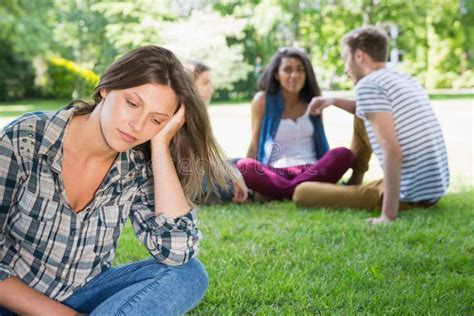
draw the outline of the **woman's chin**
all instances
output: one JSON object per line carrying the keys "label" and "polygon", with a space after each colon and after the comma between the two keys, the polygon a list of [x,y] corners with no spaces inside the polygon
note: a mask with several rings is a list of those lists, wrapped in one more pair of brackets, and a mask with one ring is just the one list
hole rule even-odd
{"label": "woman's chin", "polygon": [[134,143],[130,143],[122,141],[110,141],[112,142],[108,142],[108,145],[111,150],[118,153],[125,152],[138,145],[139,144]]}

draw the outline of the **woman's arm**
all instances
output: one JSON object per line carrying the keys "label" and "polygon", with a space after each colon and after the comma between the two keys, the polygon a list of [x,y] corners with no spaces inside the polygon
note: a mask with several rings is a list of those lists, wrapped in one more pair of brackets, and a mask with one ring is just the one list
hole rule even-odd
{"label": "woman's arm", "polygon": [[[16,194],[17,188],[21,179],[20,175],[19,166],[17,159],[17,154],[14,148],[13,143],[6,133],[6,128],[0,132],[0,254],[3,254],[3,247],[5,240],[5,227],[12,205],[15,204],[13,199]],[[4,264],[0,266],[0,282],[9,277],[14,276],[14,272]],[[3,260],[3,255],[0,259]]]}
{"label": "woman's arm", "polygon": [[17,314],[24,315],[82,315],[67,306],[66,306],[36,291],[28,286],[16,277],[10,277],[5,280],[0,282],[0,307],[3,307]]}
{"label": "woman's arm", "polygon": [[183,264],[187,262],[198,253],[201,235],[196,226],[197,218],[196,210],[191,210],[179,181],[169,148],[169,144],[172,138],[184,123],[184,106],[179,110],[156,137],[152,139],[152,165],[153,179],[140,186],[131,209],[130,216],[135,233],[137,237],[157,260],[165,264],[174,266]]}
{"label": "woman's arm", "polygon": [[184,215],[174,218],[164,213],[157,215],[155,209],[154,182],[150,179],[141,185],[133,201],[130,212],[130,218],[136,237],[148,250],[153,257],[160,262],[167,265],[174,266],[180,265],[185,263],[198,254],[201,235],[197,227],[197,210],[192,210]]}
{"label": "woman's arm", "polygon": [[169,147],[170,141],[176,133],[183,125],[185,121],[185,108],[183,104],[178,112],[167,122],[165,127],[151,140],[152,156],[152,166],[154,183],[155,203],[155,211],[156,215],[162,214],[166,214],[173,218],[184,215],[189,212],[190,208],[179,180],[177,174],[172,158]]}
{"label": "woman's arm", "polygon": [[261,125],[264,114],[265,108],[265,92],[261,91],[254,96],[251,106],[252,107],[251,116],[251,130],[252,128],[251,141],[247,153],[247,158],[256,158],[258,151],[258,145],[260,134]]}
{"label": "woman's arm", "polygon": [[[16,277],[15,272],[6,263],[0,264],[0,306],[21,315],[80,315],[68,307],[49,298],[33,289]],[[16,203],[14,199],[22,178],[19,165],[21,167],[20,154],[17,152],[15,139],[10,139],[9,135],[22,135],[16,130],[18,125],[11,125],[0,132],[0,254],[3,254],[3,245],[6,237],[4,234],[7,218],[11,210],[11,206]]]}
{"label": "woman's arm", "polygon": [[[21,315],[79,315],[75,311],[64,305],[55,301],[33,289],[16,277],[14,270],[5,264],[0,266],[0,306]],[[3,254],[3,245],[5,238],[4,232],[7,218],[11,210],[11,206],[15,204],[14,198],[21,179],[19,155],[15,150],[15,141],[8,136],[13,135],[22,135],[17,131],[18,125],[11,125],[0,131],[0,254]]]}

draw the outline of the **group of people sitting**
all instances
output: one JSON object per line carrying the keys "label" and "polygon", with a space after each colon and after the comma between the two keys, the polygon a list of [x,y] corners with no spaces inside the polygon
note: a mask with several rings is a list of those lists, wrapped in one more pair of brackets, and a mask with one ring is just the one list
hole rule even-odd
{"label": "group of people sitting", "polygon": [[[246,201],[249,191],[255,194],[257,200],[293,199],[299,206],[382,210],[381,217],[370,219],[374,223],[396,220],[398,210],[431,207],[445,194],[449,183],[449,173],[445,146],[440,126],[430,106],[427,94],[414,78],[389,70],[386,65],[388,37],[381,31],[371,26],[348,33],[343,41],[343,54],[345,70],[356,86],[356,100],[349,100],[322,96],[311,62],[305,53],[297,48],[281,48],[272,58],[258,82],[259,91],[253,97],[251,118],[252,136],[246,158],[234,159],[237,179],[229,189],[220,193],[220,200]],[[343,147],[330,149],[325,134],[322,117],[323,109],[329,106],[339,107],[354,116],[353,138],[350,150]],[[212,95],[212,84],[209,67],[199,62],[189,62],[185,65],[193,77],[200,95],[208,104]],[[384,179],[362,184],[373,150],[379,160],[384,172]],[[342,185],[335,185],[350,168],[353,175]]]}
{"label": "group of people sitting", "polygon": [[[252,136],[246,158],[227,160],[212,134],[206,106],[212,95],[210,69],[200,63],[188,63],[185,68],[171,51],[155,46],[147,46],[131,51],[112,64],[103,74],[90,102],[76,101],[55,113],[28,113],[8,124],[0,133],[0,315],[25,314],[98,315],[121,314],[172,315],[185,313],[199,303],[207,288],[208,276],[196,257],[202,235],[196,225],[196,204],[212,194],[222,200],[245,201],[250,194],[258,200],[293,199],[298,206],[381,210],[381,215],[370,220],[374,224],[396,220],[399,210],[432,207],[446,192],[450,181],[446,150],[441,129],[424,90],[414,78],[386,69],[388,39],[384,32],[370,25],[353,31],[344,36],[342,53],[346,72],[355,84],[355,100],[323,97],[310,61],[304,52],[295,48],[282,48],[272,58],[258,82],[259,89],[252,101]],[[323,112],[329,106],[339,107],[354,116],[354,129],[351,148],[330,148],[324,131]],[[128,217],[136,235],[154,258],[116,267],[111,266],[118,240]],[[385,176],[379,181],[362,183],[372,151],[376,154]],[[336,184],[349,168],[353,172],[346,184]],[[199,165],[200,172],[190,172],[185,166]]]}

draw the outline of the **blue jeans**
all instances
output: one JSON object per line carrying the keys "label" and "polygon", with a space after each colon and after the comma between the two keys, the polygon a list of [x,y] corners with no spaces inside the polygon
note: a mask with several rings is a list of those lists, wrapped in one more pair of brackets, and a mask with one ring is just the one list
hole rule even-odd
{"label": "blue jeans", "polygon": [[[158,263],[154,258],[117,267],[108,268],[75,292],[62,303],[79,312],[92,315],[180,315],[190,310],[200,302],[206,292],[208,284],[207,274],[199,260],[193,259],[184,265],[176,267],[168,266]],[[11,315],[4,309],[0,308],[0,315]]]}

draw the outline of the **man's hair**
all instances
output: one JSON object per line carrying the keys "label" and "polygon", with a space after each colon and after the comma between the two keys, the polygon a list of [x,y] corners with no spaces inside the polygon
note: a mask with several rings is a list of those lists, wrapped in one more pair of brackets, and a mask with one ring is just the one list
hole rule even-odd
{"label": "man's hair", "polygon": [[373,61],[378,62],[385,62],[387,58],[387,54],[388,38],[387,34],[382,30],[374,26],[365,26],[356,29],[346,34],[343,39],[343,46],[347,46],[350,50],[352,56],[357,49],[359,49],[366,53],[370,56]]}

